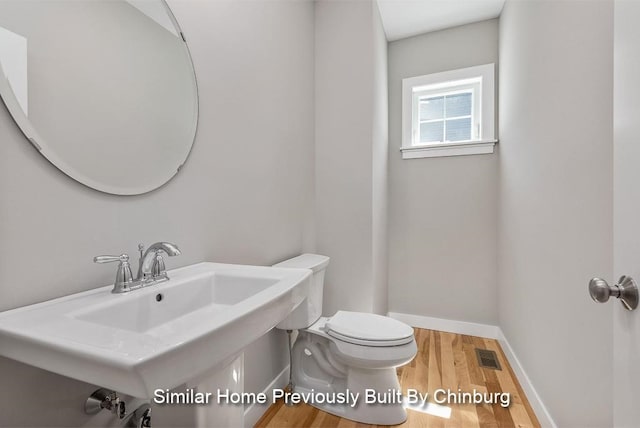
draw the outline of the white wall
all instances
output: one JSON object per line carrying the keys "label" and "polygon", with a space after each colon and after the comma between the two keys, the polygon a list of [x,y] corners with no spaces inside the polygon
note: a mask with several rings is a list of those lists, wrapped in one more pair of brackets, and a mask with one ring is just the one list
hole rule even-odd
{"label": "white wall", "polygon": [[389,44],[389,212],[389,311],[488,324],[497,324],[497,177],[498,171],[497,154],[403,160],[399,149],[401,145],[401,83],[403,78],[483,64],[498,62],[498,21],[494,19],[396,41]]}
{"label": "white wall", "polygon": [[[640,276],[640,241],[637,236],[640,229],[640,219],[637,215],[640,199],[640,191],[638,193],[640,148],[638,137],[640,110],[640,86],[637,79],[640,74],[640,57],[638,49],[638,40],[640,40],[640,1],[615,0],[614,33],[614,275],[628,275],[637,280]],[[613,341],[614,383],[613,387],[614,401],[613,407],[614,421],[613,426],[630,428],[638,425],[640,418],[640,407],[637,402],[640,391],[640,318],[637,310],[632,312],[626,310],[617,302],[612,305],[614,310]]]}
{"label": "white wall", "polygon": [[387,42],[378,8],[374,3],[372,14],[373,36],[373,95],[372,146],[372,247],[373,269],[373,293],[372,312],[385,315],[388,310],[388,159],[388,85]]}
{"label": "white wall", "polygon": [[[180,246],[184,255],[166,260],[169,268],[187,265],[205,260],[268,265],[300,253],[307,239],[303,236],[313,192],[314,86],[313,4],[309,2],[271,1],[169,1],[185,33],[192,52],[199,84],[201,115],[197,139],[191,157],[179,175],[166,186],[145,196],[117,197],[95,192],[67,178],[38,154],[22,136],[3,106],[0,112],[0,311],[112,283],[116,267],[92,264],[93,255],[125,251],[134,254],[137,242],[172,241]],[[95,387],[0,358],[0,426],[80,426],[100,421],[90,421],[81,411],[83,401]],[[261,391],[286,364],[286,341],[277,331],[247,352],[245,390]]]}
{"label": "white wall", "polygon": [[315,196],[316,252],[332,257],[325,279],[324,313],[329,316],[340,309],[370,312],[385,312],[386,264],[385,250],[386,242],[386,167],[382,154],[386,147],[385,131],[386,125],[384,86],[386,88],[385,57],[386,41],[382,39],[380,19],[375,2],[347,0],[339,1],[319,0],[315,6],[316,41],[315,46],[315,114],[316,122],[315,177],[316,181]]}
{"label": "white wall", "polygon": [[612,279],[612,111],[613,6],[611,1],[507,1],[500,20],[500,183],[499,286],[500,326],[558,426],[582,428],[612,426],[612,305],[595,305],[587,294],[587,283],[593,275]]}

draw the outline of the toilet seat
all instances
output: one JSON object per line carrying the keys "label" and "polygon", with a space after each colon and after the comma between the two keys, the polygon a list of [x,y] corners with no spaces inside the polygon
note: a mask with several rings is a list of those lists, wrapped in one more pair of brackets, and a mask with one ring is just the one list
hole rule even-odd
{"label": "toilet seat", "polygon": [[391,318],[375,314],[343,311],[338,311],[335,315],[328,320],[325,325],[325,330],[328,335],[336,339],[344,342],[363,346],[380,347],[401,346],[409,343],[414,340],[414,333],[411,327],[401,322]]}

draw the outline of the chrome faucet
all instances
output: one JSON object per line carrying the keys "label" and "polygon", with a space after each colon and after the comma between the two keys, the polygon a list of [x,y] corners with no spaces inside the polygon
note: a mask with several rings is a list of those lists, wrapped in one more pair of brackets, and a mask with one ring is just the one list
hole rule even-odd
{"label": "chrome faucet", "polygon": [[133,278],[128,255],[124,254],[117,256],[98,256],[94,257],[94,263],[106,263],[120,261],[112,293],[123,293],[169,280],[162,254],[163,252],[170,256],[176,256],[182,254],[176,244],[165,242],[157,242],[150,246],[146,251],[143,244],[138,245],[140,256],[137,277]]}
{"label": "chrome faucet", "polygon": [[181,254],[179,248],[174,244],[166,242],[156,242],[149,247],[145,253],[144,248],[144,244],[139,243],[138,248],[140,255],[138,271],[136,280],[145,280],[149,278],[155,278],[164,277],[168,279],[163,258],[161,253],[163,252],[170,256],[176,256]]}

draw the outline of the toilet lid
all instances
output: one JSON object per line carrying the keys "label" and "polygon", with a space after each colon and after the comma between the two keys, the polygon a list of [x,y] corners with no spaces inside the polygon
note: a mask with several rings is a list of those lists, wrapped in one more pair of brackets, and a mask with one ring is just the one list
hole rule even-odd
{"label": "toilet lid", "polygon": [[338,311],[334,316],[329,319],[325,326],[327,334],[338,339],[351,343],[369,346],[397,346],[412,342],[414,333],[413,328],[397,320],[387,317],[375,314],[343,311]]}

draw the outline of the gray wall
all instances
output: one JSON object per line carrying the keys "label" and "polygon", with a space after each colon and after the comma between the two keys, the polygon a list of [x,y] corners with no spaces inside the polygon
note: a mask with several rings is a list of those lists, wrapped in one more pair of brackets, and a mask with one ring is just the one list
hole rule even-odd
{"label": "gray wall", "polygon": [[387,42],[378,8],[374,3],[372,14],[373,26],[373,104],[372,135],[372,251],[373,262],[373,293],[372,312],[380,314],[386,314],[388,307],[388,79]]}
{"label": "gray wall", "polygon": [[[314,75],[313,6],[311,2],[269,1],[169,1],[187,37],[199,80],[201,118],[197,139],[191,157],[179,175],[164,187],[145,196],[117,197],[95,192],[69,179],[53,167],[29,145],[2,106],[0,116],[0,311],[112,283],[115,267],[94,265],[90,259],[97,254],[127,252],[134,255],[137,242],[170,241],[179,243],[184,255],[167,260],[168,268],[182,266],[205,260],[267,265],[298,254],[304,249],[313,184]],[[91,423],[80,410],[84,399],[95,387],[0,358],[0,426],[79,426]],[[286,344],[278,331],[254,346],[262,352],[246,352],[246,391],[261,391],[285,365]]]}
{"label": "gray wall", "polygon": [[[638,137],[640,110],[640,85],[637,78],[640,73],[640,56],[638,52],[638,40],[640,40],[640,1],[615,0],[614,7],[614,196],[614,274],[625,274],[635,278],[640,277],[640,241],[638,237],[640,230],[640,219],[637,215],[637,211],[640,206],[640,191],[638,193],[640,148]],[[622,305],[614,305],[613,332],[614,390],[613,416],[614,427],[636,427],[640,418],[640,408],[636,399],[640,394],[640,321],[637,311],[626,311]]]}
{"label": "gray wall", "polygon": [[389,311],[488,324],[497,324],[497,194],[498,160],[496,154],[403,160],[399,149],[401,145],[401,83],[403,78],[483,64],[498,62],[498,20],[490,20],[404,39],[389,43],[389,229]]}
{"label": "gray wall", "polygon": [[315,215],[317,252],[332,257],[325,279],[324,313],[331,316],[339,309],[369,312],[385,310],[386,264],[386,167],[382,153],[386,151],[385,122],[386,42],[382,39],[381,25],[376,3],[363,1],[335,1],[324,0],[316,2],[315,85],[316,148],[315,153]]}
{"label": "gray wall", "polygon": [[613,7],[611,1],[507,1],[500,20],[500,182],[499,283],[500,326],[557,424],[562,427],[612,427],[612,305],[595,305],[586,294],[586,286],[592,275],[612,279],[612,177]]}

